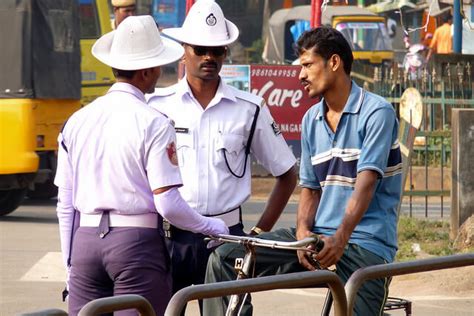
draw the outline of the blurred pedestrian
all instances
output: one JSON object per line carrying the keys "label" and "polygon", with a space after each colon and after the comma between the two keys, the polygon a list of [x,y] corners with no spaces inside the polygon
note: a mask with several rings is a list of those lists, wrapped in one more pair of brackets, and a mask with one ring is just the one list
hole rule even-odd
{"label": "blurred pedestrian", "polygon": [[[171,281],[169,257],[164,241],[162,226],[163,217],[177,227],[205,234],[228,233],[227,227],[222,220],[200,216],[185,203],[177,189],[182,183],[176,156],[175,133],[171,123],[166,117],[146,104],[144,94],[153,91],[160,74],[160,66],[173,62],[182,56],[184,50],[178,43],[161,37],[152,16],[128,17],[118,28],[97,40],[92,49],[92,54],[102,62],[112,68],[117,80],[105,96],[99,98],[70,117],[59,136],[58,166],[55,181],[59,191],[57,208],[63,257],[68,269],[69,287],[69,315],[77,315],[81,308],[90,301],[103,297],[125,294],[140,294],[151,303],[157,315],[163,315],[171,294]],[[121,315],[136,315],[135,311],[130,310],[115,313]]]}
{"label": "blurred pedestrian", "polygon": [[[187,202],[200,214],[214,218],[220,218],[225,221],[231,233],[235,235],[244,235],[241,207],[251,194],[251,155],[277,179],[267,204],[256,224],[249,232],[254,235],[266,231],[270,231],[282,212],[296,184],[295,158],[287,145],[262,98],[253,94],[241,91],[224,83],[219,73],[228,51],[228,45],[236,41],[239,34],[237,27],[225,17],[219,5],[211,0],[199,0],[193,5],[182,26],[178,28],[163,29],[163,33],[183,43],[185,51],[184,60],[186,76],[176,84],[170,87],[156,90],[149,100],[149,104],[166,114],[174,121],[177,134],[177,152],[184,185],[180,189]],[[211,250],[207,248],[202,235],[171,227],[169,237],[166,241],[172,258],[173,292],[189,285],[203,283],[207,261]]]}
{"label": "blurred pedestrian", "polygon": [[453,49],[453,37],[452,18],[451,14],[447,13],[441,17],[442,25],[437,28],[436,29],[431,40],[427,57],[427,60],[429,60],[433,53],[440,54],[448,54],[452,53]]}
{"label": "blurred pedestrian", "polygon": [[116,29],[119,24],[128,17],[136,15],[136,1],[134,0],[112,0],[111,3],[113,8],[114,16],[115,17],[112,21],[112,29]]}

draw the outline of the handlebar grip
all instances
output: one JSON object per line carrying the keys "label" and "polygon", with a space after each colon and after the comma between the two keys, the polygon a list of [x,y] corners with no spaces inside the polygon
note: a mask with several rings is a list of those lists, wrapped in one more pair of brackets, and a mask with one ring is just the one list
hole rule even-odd
{"label": "handlebar grip", "polygon": [[315,244],[315,249],[318,253],[319,252],[323,249],[324,245],[324,241],[318,236],[320,235],[314,235],[314,236],[317,240]]}

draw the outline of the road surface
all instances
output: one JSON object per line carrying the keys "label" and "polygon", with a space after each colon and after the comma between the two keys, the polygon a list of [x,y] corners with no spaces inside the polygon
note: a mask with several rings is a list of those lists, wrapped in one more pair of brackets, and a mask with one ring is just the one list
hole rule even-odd
{"label": "road surface", "polygon": [[[43,202],[30,201],[8,216],[0,217],[0,315],[16,315],[51,308],[67,309],[66,303],[61,302],[61,292],[64,286],[65,273],[61,261],[58,228],[55,210],[55,200]],[[294,315],[319,315],[326,291],[322,289],[298,289],[294,290],[279,290],[254,294],[255,315],[287,316]],[[474,297],[446,297],[441,294],[436,296],[423,296],[422,292],[415,296],[409,298],[414,300],[413,307],[414,315],[427,316],[445,315],[462,316],[474,315]],[[258,213],[263,207],[263,202],[245,205],[244,219],[247,228],[252,227],[258,217]],[[296,205],[290,205],[283,215],[277,227],[288,227],[294,225]],[[198,315],[196,302],[190,302],[187,315]],[[394,311],[391,315],[404,315],[399,311]]]}

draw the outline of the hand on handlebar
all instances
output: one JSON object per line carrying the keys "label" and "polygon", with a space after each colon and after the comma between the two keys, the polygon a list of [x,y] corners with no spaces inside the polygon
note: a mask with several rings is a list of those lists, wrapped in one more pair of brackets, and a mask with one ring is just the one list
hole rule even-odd
{"label": "hand on handlebar", "polygon": [[227,226],[224,221],[218,218],[207,217],[206,219],[208,223],[208,226],[206,231],[204,232],[209,235],[229,234],[229,230]]}
{"label": "hand on handlebar", "polygon": [[[229,234],[229,230],[225,222],[218,218],[215,218],[210,217],[206,218],[209,223],[209,228],[207,232],[205,232],[209,235]],[[222,242],[214,240],[212,240],[208,242],[206,247],[209,249],[214,248],[222,244]]]}
{"label": "hand on handlebar", "polygon": [[315,256],[315,260],[319,262],[322,268],[327,268],[331,266],[336,264],[343,255],[344,249],[346,242],[340,238],[336,234],[332,236],[320,236],[324,242],[324,248]]}
{"label": "hand on handlebar", "polygon": [[[301,250],[297,251],[297,255],[299,260],[299,263],[308,270],[313,271],[317,269],[322,269],[318,262],[315,258],[316,253],[320,251],[324,248],[324,243],[321,238],[317,244],[311,244],[306,247],[311,251],[307,251]],[[301,232],[297,233],[297,239],[300,240],[309,237],[313,237],[316,235],[310,231]]]}

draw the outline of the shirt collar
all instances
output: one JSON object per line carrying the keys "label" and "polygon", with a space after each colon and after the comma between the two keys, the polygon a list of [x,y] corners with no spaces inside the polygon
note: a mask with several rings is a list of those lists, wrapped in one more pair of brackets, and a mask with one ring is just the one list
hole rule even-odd
{"label": "shirt collar", "polygon": [[185,77],[183,79],[179,80],[179,81],[176,87],[176,94],[182,98],[187,94],[190,96],[192,96],[192,92],[187,81]]}
{"label": "shirt collar", "polygon": [[[362,88],[357,85],[353,80],[351,86],[351,91],[349,97],[343,110],[343,113],[354,113],[352,114],[358,113],[362,104],[364,96],[364,92]],[[320,120],[324,117],[325,111],[324,102],[324,98],[319,102],[320,108],[316,114],[316,119]]]}
{"label": "shirt collar", "polygon": [[352,82],[351,91],[348,99],[344,108],[343,113],[354,113],[352,114],[358,113],[362,104],[364,96],[364,92],[362,88],[357,85],[353,80]]}
{"label": "shirt collar", "polygon": [[146,100],[144,95],[143,92],[136,87],[128,83],[122,82],[116,82],[118,83],[114,83],[108,91],[107,93],[109,93],[115,91],[119,91],[132,94],[140,100],[146,103]]}
{"label": "shirt collar", "polygon": [[[210,106],[217,104],[223,99],[227,99],[231,101],[236,102],[236,97],[233,90],[220,78],[220,81],[215,95],[213,99],[209,105]],[[194,98],[192,91],[185,77],[179,81],[176,89],[176,93],[182,98],[186,95]]]}

